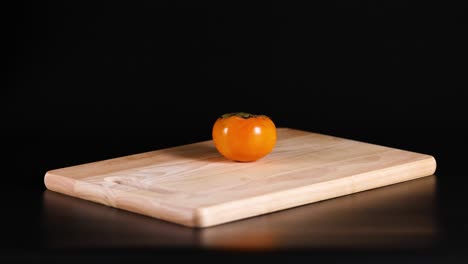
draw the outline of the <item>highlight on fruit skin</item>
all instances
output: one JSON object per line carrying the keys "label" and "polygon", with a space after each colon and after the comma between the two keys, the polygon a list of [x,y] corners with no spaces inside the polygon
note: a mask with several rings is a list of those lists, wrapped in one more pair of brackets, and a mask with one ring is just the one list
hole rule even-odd
{"label": "highlight on fruit skin", "polygon": [[266,156],[273,150],[277,140],[276,126],[270,117],[260,114],[254,114],[243,112],[225,113],[217,119],[212,128],[212,138],[215,146],[218,152],[227,159],[240,162],[250,162],[258,160]]}

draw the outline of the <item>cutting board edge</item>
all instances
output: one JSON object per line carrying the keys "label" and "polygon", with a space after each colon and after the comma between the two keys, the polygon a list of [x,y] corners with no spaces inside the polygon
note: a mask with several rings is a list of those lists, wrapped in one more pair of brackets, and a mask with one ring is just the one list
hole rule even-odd
{"label": "cutting board edge", "polygon": [[[194,222],[196,227],[202,228],[214,226],[251,217],[275,212],[300,206],[343,196],[364,191],[387,186],[407,181],[429,176],[434,175],[437,167],[436,159],[432,155],[420,154],[422,159],[382,169],[349,176],[348,177],[321,183],[321,187],[325,189],[321,194],[325,191],[325,195],[321,197],[306,198],[292,203],[281,204],[282,201],[291,201],[290,197],[295,197],[309,193],[313,194],[318,185],[308,186],[302,186],[297,188],[247,198],[230,202],[199,208],[196,209]],[[347,186],[346,181],[360,181],[366,183],[371,182],[377,173],[384,173],[386,177],[381,177],[386,182],[375,182],[374,185],[362,186]],[[238,208],[247,207],[251,209],[248,213],[240,214]],[[275,200],[278,203],[272,203],[270,200],[272,196],[278,196]],[[349,190],[342,193],[330,192],[334,190]],[[225,217],[230,212],[237,212],[235,216]],[[266,208],[267,204],[274,204],[273,208]],[[225,219],[219,219],[219,215],[224,215]],[[413,166],[412,170],[408,170],[408,166]],[[251,205],[257,202],[257,208]],[[339,186],[335,186],[341,184],[346,186]]]}
{"label": "cutting board edge", "polygon": [[[159,203],[153,199],[149,199],[143,195],[141,195],[121,190],[111,190],[115,192],[115,196],[125,194],[126,197],[131,196],[144,202],[137,203],[139,206],[131,206],[128,204],[122,204],[116,205],[115,202],[111,202],[112,199],[107,199],[105,187],[92,183],[75,179],[70,177],[55,174],[47,172],[44,178],[44,184],[48,190],[92,202],[121,210],[127,211],[153,218],[162,220],[189,227],[197,227],[197,208],[181,208],[180,206],[172,204],[165,204],[165,210],[159,205],[156,207],[148,208],[140,205]],[[87,193],[80,192],[76,192],[76,186],[80,185],[93,186],[93,188],[86,188]],[[177,215],[173,216],[175,211],[177,211]],[[171,207],[171,210],[166,209]],[[85,188],[79,188],[82,190]]]}

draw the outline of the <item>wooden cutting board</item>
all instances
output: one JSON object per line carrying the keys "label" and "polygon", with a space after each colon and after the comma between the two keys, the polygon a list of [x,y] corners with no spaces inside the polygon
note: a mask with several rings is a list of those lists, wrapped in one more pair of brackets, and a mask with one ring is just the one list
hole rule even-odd
{"label": "wooden cutting board", "polygon": [[47,189],[118,208],[192,227],[206,227],[328,199],[431,175],[435,172],[436,162],[432,156],[320,134],[279,127],[277,144],[272,153],[258,161],[246,163],[233,162],[225,159],[216,150],[211,140],[207,141],[70,167],[48,171],[44,179]]}

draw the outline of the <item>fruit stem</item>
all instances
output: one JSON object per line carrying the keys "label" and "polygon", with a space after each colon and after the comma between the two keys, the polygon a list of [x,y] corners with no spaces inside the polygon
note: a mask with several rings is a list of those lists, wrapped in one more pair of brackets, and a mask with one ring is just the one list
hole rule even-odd
{"label": "fruit stem", "polygon": [[253,117],[258,117],[259,115],[243,112],[235,112],[231,113],[224,114],[220,117],[224,118],[227,118],[233,116],[235,116],[240,117],[245,119]]}

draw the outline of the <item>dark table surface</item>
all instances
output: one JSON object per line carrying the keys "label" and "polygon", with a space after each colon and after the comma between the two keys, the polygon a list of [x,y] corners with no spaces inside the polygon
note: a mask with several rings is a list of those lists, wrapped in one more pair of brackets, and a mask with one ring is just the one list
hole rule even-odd
{"label": "dark table surface", "polygon": [[[364,133],[359,128],[317,132],[434,155],[437,161],[437,169],[434,175],[410,181],[225,224],[204,229],[193,229],[52,192],[45,188],[43,178],[46,171],[57,168],[210,139],[201,132],[199,137],[182,139],[183,135],[173,136],[171,130],[159,131],[156,138],[152,133],[139,135],[124,129],[117,134],[108,133],[96,134],[93,129],[87,134],[72,133],[65,129],[36,130],[22,130],[11,137],[13,160],[4,160],[4,182],[1,194],[3,205],[1,224],[3,231],[0,237],[0,263],[4,260],[36,263],[42,261],[49,263],[100,263],[109,261],[123,263],[170,261],[257,262],[261,260],[308,262],[314,261],[327,262],[341,261],[351,263],[468,263],[468,217],[465,159],[462,149],[466,141],[466,130],[455,126],[421,127],[417,125],[390,130],[385,127],[367,127]],[[317,131],[310,127],[301,127],[305,130]]]}
{"label": "dark table surface", "polygon": [[193,229],[115,209],[65,196],[48,190],[44,192],[41,198],[41,213],[40,220],[42,232],[41,244],[44,248],[56,250],[72,249],[141,248],[189,248],[213,250],[242,250],[269,251],[299,248],[306,249],[414,249],[428,249],[443,241],[445,233],[444,228],[438,216],[436,185],[436,176],[432,176],[422,179],[316,203],[278,212],[203,229]]}
{"label": "dark table surface", "polygon": [[[464,158],[460,150],[464,141],[465,130],[439,129],[422,129],[394,131],[392,138],[382,132],[367,131],[372,137],[360,136],[362,132],[348,133],[328,133],[333,135],[430,154],[436,156],[437,168],[435,175],[260,216],[203,229],[194,229],[67,196],[47,190],[42,182],[45,172],[52,169],[187,143],[176,137],[160,132],[158,141],[152,136],[144,135],[139,137],[111,136],[62,136],[53,132],[39,132],[29,135],[24,132],[12,136],[14,160],[5,160],[4,183],[1,195],[3,206],[1,222],[3,230],[0,240],[0,263],[6,261],[61,263],[100,263],[109,261],[123,263],[170,261],[256,262],[263,260],[309,262],[314,261],[360,263],[468,263],[468,212],[466,204],[466,174],[464,168]],[[201,137],[187,140],[196,141],[208,139]],[[168,138],[165,142],[159,138]]]}
{"label": "dark table surface", "polygon": [[[4,216],[6,222],[3,226],[6,230],[2,236],[2,258],[12,261],[84,262],[117,261],[132,263],[138,261],[179,260],[183,261],[197,259],[219,261],[256,261],[262,259],[283,260],[345,260],[349,262],[402,262],[414,263],[414,261],[447,263],[448,262],[461,263],[467,260],[464,223],[457,221],[454,209],[444,208],[443,190],[438,176],[432,175],[427,177],[264,215],[204,229],[193,229],[67,196],[47,190],[39,191],[18,191],[6,190],[9,200]],[[467,207],[458,209],[464,211]]]}

